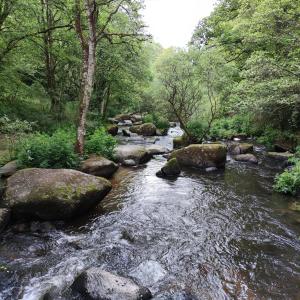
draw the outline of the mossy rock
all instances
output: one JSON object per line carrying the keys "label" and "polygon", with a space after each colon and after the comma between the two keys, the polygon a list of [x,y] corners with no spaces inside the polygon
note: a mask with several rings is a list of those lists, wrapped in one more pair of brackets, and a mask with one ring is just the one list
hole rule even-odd
{"label": "mossy rock", "polygon": [[282,161],[287,161],[291,158],[295,155],[289,152],[268,152],[267,155],[267,157],[275,160]]}
{"label": "mossy rock", "polygon": [[110,125],[107,127],[107,131],[110,135],[115,136],[118,134],[118,126],[116,125]]}
{"label": "mossy rock", "polygon": [[169,160],[165,165],[156,175],[159,177],[174,177],[180,175],[181,171],[180,167],[176,158],[173,158]]}
{"label": "mossy rock", "polygon": [[295,211],[300,213],[300,202],[294,202],[290,204],[289,207],[290,210]]}
{"label": "mossy rock", "polygon": [[184,135],[177,137],[176,136],[173,140],[173,147],[174,149],[178,149],[188,146],[190,143],[187,136],[184,133]]}
{"label": "mossy rock", "polygon": [[25,169],[17,172],[7,180],[7,187],[5,191],[4,198],[5,202],[12,212],[12,217],[16,219],[23,218],[38,218],[44,220],[61,220],[68,219],[83,214],[93,207],[97,205],[107,194],[111,190],[111,186],[110,182],[103,178],[97,177],[73,170],[59,169],[55,170],[51,169],[41,169],[34,168],[30,169]]}
{"label": "mossy rock", "polygon": [[156,134],[157,129],[155,125],[152,123],[146,123],[141,125],[135,126],[131,126],[129,130],[134,133],[144,136],[155,136]]}
{"label": "mossy rock", "polygon": [[181,167],[188,167],[202,169],[211,168],[209,167],[223,168],[225,167],[226,161],[227,149],[225,145],[217,144],[194,144],[187,147],[177,150],[173,151],[169,159],[176,158],[178,162]]}

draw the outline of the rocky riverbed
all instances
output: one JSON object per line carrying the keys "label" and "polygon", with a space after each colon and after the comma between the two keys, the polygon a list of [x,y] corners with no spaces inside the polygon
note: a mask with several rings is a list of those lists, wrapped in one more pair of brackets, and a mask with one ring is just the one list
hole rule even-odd
{"label": "rocky riverbed", "polygon": [[[300,214],[296,211],[290,210],[296,199],[282,196],[272,192],[273,179],[278,170],[264,158],[263,149],[254,146],[254,153],[258,160],[258,164],[233,160],[235,155],[229,156],[225,169],[196,171],[184,168],[178,177],[164,179],[155,175],[168,161],[161,153],[142,166],[120,167],[111,180],[112,190],[100,204],[88,214],[70,222],[34,222],[10,226],[0,237],[0,299],[84,299],[92,297],[98,298],[111,292],[104,287],[113,286],[115,293],[111,299],[121,299],[119,293],[127,294],[123,299],[148,298],[150,292],[154,299],[298,299],[300,276]],[[123,136],[120,129],[118,137],[122,145],[136,145],[144,147],[163,147],[172,150],[172,138],[181,134],[180,128],[171,128],[168,136],[160,137]],[[128,289],[115,285],[115,281],[124,282]],[[82,286],[89,294],[82,293]],[[99,290],[99,279],[103,288]],[[239,151],[238,155],[245,155]]]}

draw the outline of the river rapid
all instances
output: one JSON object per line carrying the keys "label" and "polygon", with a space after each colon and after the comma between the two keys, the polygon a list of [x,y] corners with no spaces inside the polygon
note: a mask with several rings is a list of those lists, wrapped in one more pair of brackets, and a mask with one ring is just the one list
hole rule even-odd
{"label": "river rapid", "polygon": [[[177,179],[169,180],[156,177],[156,173],[167,160],[161,156],[157,156],[146,165],[136,168],[121,168],[112,180],[113,189],[97,208],[88,215],[68,224],[57,222],[52,224],[34,222],[20,230],[13,227],[4,232],[0,239],[0,299],[81,299],[78,295],[72,294],[69,288],[76,276],[83,270],[92,266],[97,266],[120,275],[133,278],[137,282],[149,288],[156,299],[173,299],[177,300],[200,299],[300,299],[300,215],[287,209],[294,200],[272,192],[273,179],[278,169],[274,169],[263,163],[253,165],[235,162],[229,159],[225,170],[207,173],[190,170],[184,171]],[[172,138],[180,133],[179,127],[170,130],[169,135],[158,140],[150,139],[119,137],[121,143],[141,144],[154,142],[172,148]],[[256,146],[257,153],[261,161],[263,150]]]}

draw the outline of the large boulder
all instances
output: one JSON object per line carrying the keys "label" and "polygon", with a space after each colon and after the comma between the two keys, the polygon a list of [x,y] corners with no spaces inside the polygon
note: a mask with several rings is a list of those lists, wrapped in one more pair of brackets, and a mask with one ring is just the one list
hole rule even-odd
{"label": "large boulder", "polygon": [[253,154],[247,153],[249,154],[241,154],[234,156],[234,158],[236,161],[243,162],[247,162],[251,163],[256,164],[258,163],[258,159]]}
{"label": "large boulder", "polygon": [[90,299],[121,300],[146,300],[152,298],[151,292],[146,288],[140,286],[136,284],[133,280],[119,276],[95,267],[92,267],[79,275],[75,280],[72,286],[72,289],[78,292],[86,299]]}
{"label": "large boulder", "polygon": [[109,125],[107,129],[107,131],[110,135],[115,136],[118,134],[118,126],[116,125]]}
{"label": "large boulder", "polygon": [[[150,160],[151,160],[152,156],[146,149],[145,147],[136,145],[120,145],[116,147],[115,157],[117,161],[118,162],[123,164],[124,165],[130,166],[142,164],[146,163]],[[126,163],[130,161],[130,164]],[[132,163],[134,162],[135,164]]]}
{"label": "large boulder", "polygon": [[155,136],[156,134],[156,126],[152,123],[147,123],[140,125],[136,126],[132,126],[130,129],[131,132],[144,136]]}
{"label": "large boulder", "polygon": [[238,144],[240,143],[234,143],[230,145],[229,145],[228,149],[230,154],[234,155],[238,155],[243,154],[252,153],[254,148],[253,145],[253,144],[244,143]]}
{"label": "large boulder", "polygon": [[226,158],[227,150],[225,145],[219,144],[194,144],[187,147],[177,150],[173,151],[169,159],[176,158],[180,166],[196,168],[200,169],[204,169],[212,167],[220,168],[224,168],[226,163]]}
{"label": "large boulder", "polygon": [[0,208],[0,234],[3,231],[9,222],[10,218],[10,210],[6,208]]}
{"label": "large boulder", "polygon": [[88,174],[101,177],[107,178],[111,178],[114,173],[118,170],[118,165],[112,161],[109,160],[101,156],[93,156],[88,159],[84,161],[83,162],[81,166],[81,171]]}
{"label": "large boulder", "polygon": [[133,123],[137,123],[142,122],[142,116],[139,114],[132,114],[130,117],[130,118]]}
{"label": "large boulder", "polygon": [[176,158],[171,158],[160,171],[155,174],[159,177],[175,177],[180,175],[181,171],[181,170]]}
{"label": "large boulder", "polygon": [[45,220],[62,220],[71,218],[84,213],[99,203],[107,194],[111,190],[111,186],[110,182],[103,178],[97,177],[73,170],[59,169],[41,169],[33,168],[19,171],[12,176],[8,178],[4,198],[5,203],[11,209],[13,218],[39,218]]}
{"label": "large boulder", "polygon": [[12,161],[6,164],[2,167],[0,169],[0,177],[7,177],[11,176],[15,173],[16,173],[18,169],[17,163],[16,159],[15,161]]}

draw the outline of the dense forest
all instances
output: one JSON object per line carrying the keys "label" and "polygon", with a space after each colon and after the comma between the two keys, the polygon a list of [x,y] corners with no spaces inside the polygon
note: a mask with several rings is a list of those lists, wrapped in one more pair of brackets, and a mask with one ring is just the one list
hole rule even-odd
{"label": "dense forest", "polygon": [[211,14],[199,21],[185,48],[163,48],[149,33],[143,15],[145,4],[142,0],[0,0],[0,299],[151,299],[261,299],[299,299],[300,125],[300,0],[217,0]]}
{"label": "dense forest", "polygon": [[145,27],[141,17],[142,1],[70,1],[48,0],[38,1],[0,0],[0,64],[1,133],[9,135],[10,157],[4,152],[0,159],[4,162],[19,155],[20,160],[26,160],[20,149],[14,149],[16,136],[25,132],[38,132],[31,143],[60,131],[60,139],[73,140],[75,152],[71,154],[70,162],[53,163],[63,166],[67,164],[76,165],[75,156],[84,154],[84,140],[98,128],[107,124],[107,119],[120,113],[139,112],[159,127],[166,128],[169,121],[179,121],[184,132],[183,143],[200,142],[210,139],[230,138],[238,133],[253,137],[271,149],[276,145],[290,151],[295,151],[298,143],[300,121],[299,92],[300,88],[299,77],[299,3],[292,1],[259,0],[255,1],[233,0],[219,1],[211,15],[200,21],[186,49],[164,49],[145,34]]}

